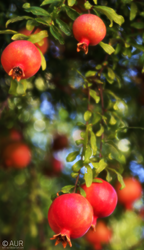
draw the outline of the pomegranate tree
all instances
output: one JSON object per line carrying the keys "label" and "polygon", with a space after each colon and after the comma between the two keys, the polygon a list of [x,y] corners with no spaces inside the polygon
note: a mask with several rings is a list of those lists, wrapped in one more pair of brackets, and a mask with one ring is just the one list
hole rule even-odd
{"label": "pomegranate tree", "polygon": [[106,34],[106,27],[103,21],[97,16],[93,14],[84,14],[76,18],[76,19],[73,24],[73,32],[74,36],[79,43],[77,45],[77,52],[81,51],[79,50],[84,50],[85,54],[89,53],[88,52],[88,46],[91,45],[96,45],[103,40]]}
{"label": "pomegranate tree", "polygon": [[[36,47],[38,47],[44,55],[47,51],[49,46],[48,38],[46,36],[45,39],[44,37],[40,43],[35,43]],[[32,31],[30,31],[25,28],[24,28],[20,30],[19,29],[19,33],[29,36],[30,35]],[[39,28],[37,28],[34,32],[33,34],[36,34],[40,32],[42,30]]]}
{"label": "pomegranate tree", "polygon": [[86,187],[86,185],[84,184],[80,187],[83,188],[86,193],[86,199],[89,201],[93,208],[94,214],[93,221],[91,226],[92,226],[94,229],[96,224],[97,218],[106,217],[113,213],[114,210],[117,204],[117,194],[115,190],[111,184],[106,181],[101,179],[102,178],[95,178],[95,179],[103,181],[101,183],[95,182],[92,183],[90,187]]}
{"label": "pomegranate tree", "polygon": [[39,69],[41,65],[41,57],[40,53],[35,45],[29,41],[22,40],[18,40],[11,43],[6,47],[2,53],[1,60],[2,65],[4,69],[7,73],[9,75],[14,79],[18,81],[32,77]]}
{"label": "pomegranate tree", "polygon": [[95,250],[99,250],[102,249],[102,245],[104,244],[108,244],[112,236],[112,232],[110,228],[106,225],[104,221],[99,220],[97,223],[95,230],[95,231],[90,228],[88,232],[87,232],[85,236],[86,240],[94,246]]}
{"label": "pomegranate tree", "polygon": [[116,189],[118,197],[118,201],[126,207],[124,208],[131,210],[132,208],[133,202],[134,202],[142,196],[142,187],[139,181],[136,179],[132,177],[126,177],[125,179],[124,177],[125,188],[121,190],[120,189],[120,185],[118,182],[116,185]]}
{"label": "pomegranate tree", "polygon": [[4,148],[2,157],[5,165],[8,167],[20,169],[25,167],[30,163],[31,159],[31,151],[27,145],[22,142],[18,141],[14,141],[10,143]]}
{"label": "pomegranate tree", "polygon": [[70,247],[72,244],[70,238],[78,238],[82,236],[87,232],[91,225],[93,217],[93,210],[88,200],[79,194],[75,193],[71,193],[69,194],[64,194],[56,198],[51,205],[48,212],[48,221],[51,228],[56,234],[50,239],[56,239],[56,241],[55,245],[60,244],[58,243],[62,242],[64,249],[68,243]]}

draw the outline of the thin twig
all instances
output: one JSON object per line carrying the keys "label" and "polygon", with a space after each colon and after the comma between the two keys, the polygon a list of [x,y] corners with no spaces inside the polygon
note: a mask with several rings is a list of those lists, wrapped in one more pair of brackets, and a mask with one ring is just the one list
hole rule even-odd
{"label": "thin twig", "polygon": [[[104,115],[104,105],[103,92],[102,86],[100,84],[98,91],[99,89],[101,101],[102,112],[102,115]],[[100,145],[100,152],[99,156],[101,159],[102,155],[102,146],[104,137],[104,133],[102,133]],[[103,121],[101,121],[102,126],[103,125]]]}
{"label": "thin twig", "polygon": [[79,180],[80,172],[80,171],[79,169],[78,175],[75,182],[74,193],[76,192],[77,185]]}

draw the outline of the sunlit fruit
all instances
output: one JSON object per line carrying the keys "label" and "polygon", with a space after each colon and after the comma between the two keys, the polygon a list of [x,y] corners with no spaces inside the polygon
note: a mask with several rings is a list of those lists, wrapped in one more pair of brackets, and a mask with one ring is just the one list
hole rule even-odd
{"label": "sunlit fruit", "polygon": [[87,241],[93,245],[95,250],[99,250],[102,249],[102,245],[104,244],[108,244],[109,243],[112,236],[112,230],[106,225],[104,221],[98,220],[97,224],[96,225],[95,232],[91,227],[89,230],[86,234],[85,237]]}
{"label": "sunlit fruit", "polygon": [[41,65],[41,57],[40,53],[37,48],[34,44],[28,41],[22,40],[18,40],[11,43],[6,47],[2,53],[1,60],[2,65],[7,74],[18,81],[22,79],[26,79],[31,77],[35,74],[36,74],[39,69]]}
{"label": "sunlit fruit", "polygon": [[58,243],[62,242],[64,248],[66,247],[67,243],[72,247],[71,238],[77,238],[81,237],[87,232],[91,225],[93,217],[93,210],[88,200],[79,194],[75,193],[71,193],[69,194],[64,194],[56,198],[52,203],[49,209],[48,214],[48,221],[51,228],[56,234],[50,239],[56,239],[56,241],[55,245],[60,244]]}
{"label": "sunlit fruit", "polygon": [[29,147],[24,143],[19,141],[14,141],[12,142],[11,142],[4,148],[3,153],[3,161],[6,166],[6,167],[15,168],[19,169],[27,167],[31,160],[31,151]]}
{"label": "sunlit fruit", "polygon": [[117,204],[117,200],[118,200],[116,191],[115,190],[111,184],[104,180],[100,178],[95,178],[96,180],[101,181],[101,183],[95,182],[92,183],[90,187],[87,187],[86,184],[81,185],[81,189],[82,187],[86,193],[86,199],[89,201],[93,208],[94,214],[93,222],[92,223],[92,227],[95,228],[97,218],[106,217],[113,213]]}
{"label": "sunlit fruit", "polygon": [[124,177],[125,189],[124,187],[121,191],[120,188],[121,187],[120,183],[117,183],[116,185],[116,189],[118,197],[118,202],[124,205],[126,209],[130,209],[131,211],[134,202],[142,196],[142,188],[141,184],[138,180],[133,177],[126,177],[125,179]]}
{"label": "sunlit fruit", "polygon": [[[38,47],[44,55],[47,51],[49,46],[48,38],[46,37],[42,39],[39,43],[35,43],[36,47]],[[19,33],[29,36],[30,35],[32,31],[30,31],[25,28],[24,28],[20,30],[19,29]],[[39,28],[37,28],[34,32],[33,34],[36,34],[40,32],[42,30]]]}
{"label": "sunlit fruit", "polygon": [[101,42],[104,38],[106,34],[106,27],[103,21],[97,16],[93,14],[83,14],[76,18],[76,19],[73,24],[73,33],[76,40],[80,42],[77,45],[77,51],[78,53],[81,49],[82,50],[85,52],[86,55],[88,52],[88,46],[91,45],[96,45]]}

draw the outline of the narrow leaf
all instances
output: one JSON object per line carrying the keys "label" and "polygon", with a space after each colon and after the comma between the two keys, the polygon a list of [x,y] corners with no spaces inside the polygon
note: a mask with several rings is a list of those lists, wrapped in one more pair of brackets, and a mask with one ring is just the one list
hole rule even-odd
{"label": "narrow leaf", "polygon": [[112,69],[108,67],[107,70],[108,68],[108,77],[113,80],[115,79],[115,74],[113,70]]}
{"label": "narrow leaf", "polygon": [[32,17],[26,16],[19,16],[12,18],[7,21],[6,23],[6,27],[10,24],[8,23],[12,23],[26,19],[26,20],[30,19],[34,19]]}
{"label": "narrow leaf", "polygon": [[96,103],[99,103],[100,100],[100,96],[97,95],[97,92],[91,89],[90,90],[90,96],[94,99]]}
{"label": "narrow leaf", "polygon": [[93,172],[90,166],[86,166],[87,170],[87,173],[84,174],[84,177],[86,184],[87,187],[90,187],[92,183],[93,179]]}
{"label": "narrow leaf", "polygon": [[84,197],[86,197],[86,193],[83,188],[79,187],[78,190],[79,190],[81,195]]}
{"label": "narrow leaf", "polygon": [[84,120],[87,121],[89,120],[92,114],[90,111],[86,111],[84,114]]}
{"label": "narrow leaf", "polygon": [[112,114],[109,121],[109,124],[114,125],[115,125],[117,121],[116,120]]}
{"label": "narrow leaf", "polygon": [[56,19],[56,22],[61,30],[63,32],[68,36],[72,35],[71,34],[71,31],[69,25],[61,20],[62,19]]}
{"label": "narrow leaf", "polygon": [[55,39],[59,40],[60,44],[64,44],[64,40],[62,34],[60,33],[58,28],[54,26],[50,26],[50,31],[52,35],[53,35]]}
{"label": "narrow leaf", "polygon": [[131,2],[130,13],[130,20],[132,21],[136,16],[138,10],[137,5],[133,2],[132,4]]}
{"label": "narrow leaf", "polygon": [[96,136],[100,137],[103,133],[104,132],[104,128],[100,123],[100,129],[96,134]]}
{"label": "narrow leaf", "polygon": [[75,187],[74,185],[69,185],[62,187],[61,192],[64,193],[69,193],[71,189]]}
{"label": "narrow leaf", "polygon": [[61,2],[61,0],[44,0],[40,6],[42,6],[53,3]]}
{"label": "narrow leaf", "polygon": [[67,15],[73,20],[75,20],[79,15],[79,13],[72,9],[68,7],[65,7]]}
{"label": "narrow leaf", "polygon": [[69,154],[68,155],[66,158],[67,163],[68,162],[70,162],[74,161],[79,154],[79,151],[75,151],[73,152],[72,152]]}
{"label": "narrow leaf", "polygon": [[96,178],[94,178],[93,181],[93,183],[103,183],[103,181]]}
{"label": "narrow leaf", "polygon": [[90,9],[93,7],[89,2],[90,1],[86,1],[84,4],[85,9],[89,10]]}
{"label": "narrow leaf", "polygon": [[73,6],[76,2],[76,0],[68,0],[68,4],[69,6]]}
{"label": "narrow leaf", "polygon": [[72,170],[75,172],[79,172],[79,171],[83,166],[83,162],[84,161],[80,160],[78,161],[72,166]]}
{"label": "narrow leaf", "polygon": [[92,155],[92,150],[89,145],[88,145],[85,151],[85,153],[84,158],[85,156],[84,161],[85,163],[89,163],[89,160]]}
{"label": "narrow leaf", "polygon": [[18,32],[11,30],[2,30],[1,29],[0,34],[16,34]]}
{"label": "narrow leaf", "polygon": [[50,16],[50,13],[45,10],[42,8],[34,6],[30,7],[25,7],[27,6],[24,7],[26,12],[30,12],[35,15],[46,16]]}
{"label": "narrow leaf", "polygon": [[112,46],[103,42],[100,42],[99,44],[105,51],[105,52],[109,54],[109,55],[113,53],[115,50]]}
{"label": "narrow leaf", "polygon": [[28,36],[24,35],[20,33],[18,33],[14,35],[10,38],[13,40],[28,40]]}
{"label": "narrow leaf", "polygon": [[46,68],[46,62],[45,58],[43,54],[39,48],[36,48],[39,50],[41,57],[42,62],[41,60],[41,65],[43,72]]}
{"label": "narrow leaf", "polygon": [[97,174],[98,174],[104,170],[107,166],[107,163],[103,160],[105,159],[101,159],[99,162],[98,168],[96,169],[95,169]]}
{"label": "narrow leaf", "polygon": [[96,137],[93,131],[91,131],[90,134],[90,141],[91,147],[93,151],[93,155],[96,155],[97,151],[96,138]]}

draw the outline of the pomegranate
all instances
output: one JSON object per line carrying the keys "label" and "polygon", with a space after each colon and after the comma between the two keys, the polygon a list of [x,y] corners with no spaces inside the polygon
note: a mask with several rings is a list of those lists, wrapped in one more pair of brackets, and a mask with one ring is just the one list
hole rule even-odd
{"label": "pomegranate", "polygon": [[120,183],[117,183],[116,185],[116,189],[118,197],[119,204],[120,203],[124,205],[126,209],[131,210],[132,208],[133,202],[140,198],[142,195],[142,187],[139,181],[136,179],[132,177],[126,177],[125,179],[124,177],[125,188],[121,190],[120,189]]}
{"label": "pomegranate", "polygon": [[22,140],[22,134],[18,131],[14,129],[11,129],[10,132],[10,139],[15,140],[19,140],[17,141]]}
{"label": "pomegranate", "polygon": [[69,143],[68,139],[66,135],[59,135],[57,134],[54,139],[52,146],[53,150],[56,151],[61,150],[65,148],[68,148],[69,144]]}
{"label": "pomegranate", "polygon": [[[49,160],[48,158],[48,163],[47,160],[46,158],[45,165],[43,171],[46,176],[51,177],[55,177],[59,176],[64,167],[64,166],[61,161],[58,160],[52,156]],[[48,167],[47,165],[48,164]]]}
{"label": "pomegranate", "polygon": [[41,65],[41,56],[36,46],[32,43],[28,41],[22,40],[18,40],[11,43],[6,47],[2,53],[1,60],[2,65],[4,69],[12,78],[17,80],[18,81],[32,77],[39,69]]}
{"label": "pomegranate", "polygon": [[30,163],[31,159],[31,152],[28,146],[25,144],[19,141],[13,141],[6,146],[3,151],[3,159],[4,163],[7,167],[18,168],[23,168],[27,166]]}
{"label": "pomegranate", "polygon": [[[36,47],[38,47],[44,55],[47,51],[49,46],[48,39],[46,36],[45,38],[41,40],[40,45],[39,43],[35,43]],[[22,28],[24,29],[19,30],[19,33],[29,36],[30,35],[32,31],[26,30],[28,29]],[[42,30],[38,28],[34,31],[33,35],[34,34],[36,34],[40,32]]]}
{"label": "pomegranate", "polygon": [[103,182],[101,183],[99,183],[93,182],[90,187],[86,187],[86,185],[84,184],[80,187],[83,188],[86,193],[86,199],[89,201],[93,208],[94,214],[93,221],[91,226],[92,226],[94,229],[96,224],[97,218],[106,217],[113,213],[114,210],[117,204],[117,194],[115,190],[112,186],[111,184],[106,181],[101,179],[102,178],[94,178]]}
{"label": "pomegranate", "polygon": [[56,239],[56,241],[55,245],[59,244],[61,241],[64,248],[66,247],[67,243],[71,246],[72,246],[72,244],[70,238],[78,238],[82,236],[87,232],[91,225],[93,217],[93,210],[88,200],[79,194],[75,193],[72,193],[68,194],[64,194],[56,198],[51,205],[48,212],[48,221],[51,228],[56,234],[50,239]]}
{"label": "pomegranate", "polygon": [[98,44],[99,42],[103,40],[106,34],[106,27],[103,21],[97,16],[93,14],[84,14],[78,17],[77,17],[73,24],[73,33],[76,40],[80,42],[77,45],[77,52],[81,51],[79,50],[84,50],[85,54],[89,53],[88,52],[88,46],[91,45],[93,46]]}
{"label": "pomegranate", "polygon": [[112,232],[110,228],[105,224],[106,223],[102,221],[98,221],[96,227],[95,232],[91,227],[89,230],[86,234],[85,237],[87,241],[93,245],[96,250],[98,250],[102,249],[102,245],[104,244],[108,244],[112,236]]}

